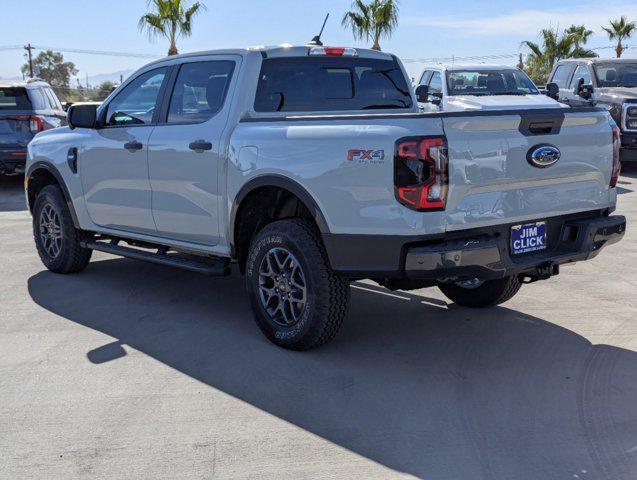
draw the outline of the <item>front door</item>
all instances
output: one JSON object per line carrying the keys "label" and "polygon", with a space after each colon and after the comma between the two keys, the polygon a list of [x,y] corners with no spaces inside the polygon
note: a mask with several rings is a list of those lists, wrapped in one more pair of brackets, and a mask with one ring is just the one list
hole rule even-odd
{"label": "front door", "polygon": [[214,246],[219,240],[219,212],[222,199],[223,187],[218,181],[223,155],[222,134],[226,126],[233,83],[233,73],[238,70],[240,56],[213,56],[181,64],[172,89],[167,96],[169,100],[160,120],[151,136],[149,144],[149,169],[154,221],[160,236],[177,240]]}
{"label": "front door", "polygon": [[131,82],[105,106],[100,128],[88,131],[79,154],[78,168],[81,176],[87,210],[92,221],[96,224],[105,227],[140,233],[155,234],[156,230],[152,215],[151,202],[151,192],[148,168],[148,142],[158,114],[157,109],[162,89],[167,80],[168,67],[163,67],[143,73]]}
{"label": "front door", "polygon": [[584,79],[584,85],[591,85],[591,76],[587,66],[580,64],[575,70],[571,78],[567,88],[560,92],[566,103],[573,107],[591,106],[591,102],[583,98],[575,92],[576,90],[580,79]]}

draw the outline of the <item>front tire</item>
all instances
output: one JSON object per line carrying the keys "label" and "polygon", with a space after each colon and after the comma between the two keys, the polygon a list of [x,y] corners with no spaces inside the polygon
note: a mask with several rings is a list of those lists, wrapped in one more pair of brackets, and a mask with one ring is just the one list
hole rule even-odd
{"label": "front tire", "polygon": [[472,308],[483,308],[492,307],[503,303],[511,299],[520,289],[522,284],[519,276],[514,275],[500,279],[484,281],[478,284],[470,282],[443,283],[438,285],[443,294],[455,303],[462,306]]}
{"label": "front tire", "polygon": [[246,285],[257,324],[269,340],[282,347],[294,350],[308,350],[327,343],[337,334],[346,315],[349,297],[349,282],[335,274],[331,269],[323,246],[318,233],[311,223],[302,219],[286,219],[271,223],[258,232],[251,244],[246,267]]}
{"label": "front tire", "polygon": [[90,261],[92,250],[82,247],[81,242],[88,239],[89,234],[75,228],[69,208],[59,187],[54,185],[48,185],[39,192],[35,202],[33,213],[33,231],[36,247],[43,264],[52,272],[62,274],[75,273],[84,269]]}

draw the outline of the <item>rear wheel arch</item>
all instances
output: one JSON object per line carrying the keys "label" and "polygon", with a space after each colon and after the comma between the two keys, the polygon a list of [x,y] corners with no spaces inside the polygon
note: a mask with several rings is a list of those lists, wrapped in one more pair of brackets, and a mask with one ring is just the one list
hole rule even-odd
{"label": "rear wheel arch", "polygon": [[71,197],[62,177],[57,168],[49,163],[41,162],[37,162],[30,167],[26,174],[28,180],[26,192],[29,210],[32,214],[38,193],[45,187],[49,185],[55,185],[59,187],[62,193],[70,211],[75,228],[79,228],[79,224],[73,203]]}
{"label": "rear wheel arch", "polygon": [[312,197],[306,189],[293,180],[277,175],[269,175],[256,178],[244,185],[236,196],[230,212],[229,225],[229,237],[233,257],[237,259],[243,272],[250,243],[258,231],[270,223],[287,218],[305,218],[312,221],[319,233],[328,233],[329,231],[325,217]]}

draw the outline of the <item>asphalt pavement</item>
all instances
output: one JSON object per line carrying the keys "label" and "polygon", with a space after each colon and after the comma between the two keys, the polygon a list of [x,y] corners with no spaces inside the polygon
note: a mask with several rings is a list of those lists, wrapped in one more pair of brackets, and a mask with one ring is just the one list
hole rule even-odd
{"label": "asphalt pavement", "polygon": [[620,178],[618,211],[629,218],[627,237],[592,261],[563,268],[560,276],[528,286],[504,306],[479,312],[451,305],[436,288],[394,293],[364,281],[353,284],[350,312],[340,336],[326,347],[306,353],[287,352],[270,344],[254,325],[241,277],[211,278],[98,253],[83,274],[60,276],[45,271],[36,254],[19,177],[0,179],[0,479],[42,478],[157,479],[191,478],[284,479],[423,478],[429,480],[516,480],[589,479],[628,480],[637,478],[637,227],[637,168]]}

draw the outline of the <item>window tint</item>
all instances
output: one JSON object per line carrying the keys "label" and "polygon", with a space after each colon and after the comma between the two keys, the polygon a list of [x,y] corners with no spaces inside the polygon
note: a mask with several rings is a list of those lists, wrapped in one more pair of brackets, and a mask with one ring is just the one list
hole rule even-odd
{"label": "window tint", "polygon": [[571,70],[571,65],[565,64],[557,67],[550,82],[556,83],[560,88],[566,88],[569,78],[569,74]]}
{"label": "window tint", "polygon": [[0,110],[32,110],[32,105],[25,88],[17,87],[2,87],[0,90]]}
{"label": "window tint", "polygon": [[434,72],[429,83],[429,94],[440,93],[442,93],[442,80],[441,73],[439,72]]}
{"label": "window tint", "polygon": [[575,88],[577,85],[580,78],[584,78],[584,84],[587,85],[591,83],[591,79],[590,74],[587,67],[580,64],[575,71],[571,81],[570,88]]}
{"label": "window tint", "polygon": [[432,72],[427,70],[425,71],[424,71],[419,81],[419,85],[425,85],[428,83],[431,73]]}
{"label": "window tint", "polygon": [[134,125],[138,125],[151,123],[156,106],[159,92],[162,85],[165,79],[167,70],[166,68],[160,68],[142,74],[125,87],[108,105],[106,115],[106,126]]}
{"label": "window tint", "polygon": [[412,107],[411,94],[401,69],[396,61],[345,57],[304,57],[300,58],[276,58],[263,60],[254,107],[257,112],[292,111],[344,111],[394,108],[399,109]]}
{"label": "window tint", "polygon": [[172,93],[167,122],[172,123],[200,123],[209,119],[222,108],[225,97],[234,67],[234,61],[211,61],[182,64]]}
{"label": "window tint", "polygon": [[54,109],[61,110],[62,108],[61,104],[54,91],[50,88],[46,88],[44,89],[50,101],[51,107]]}

